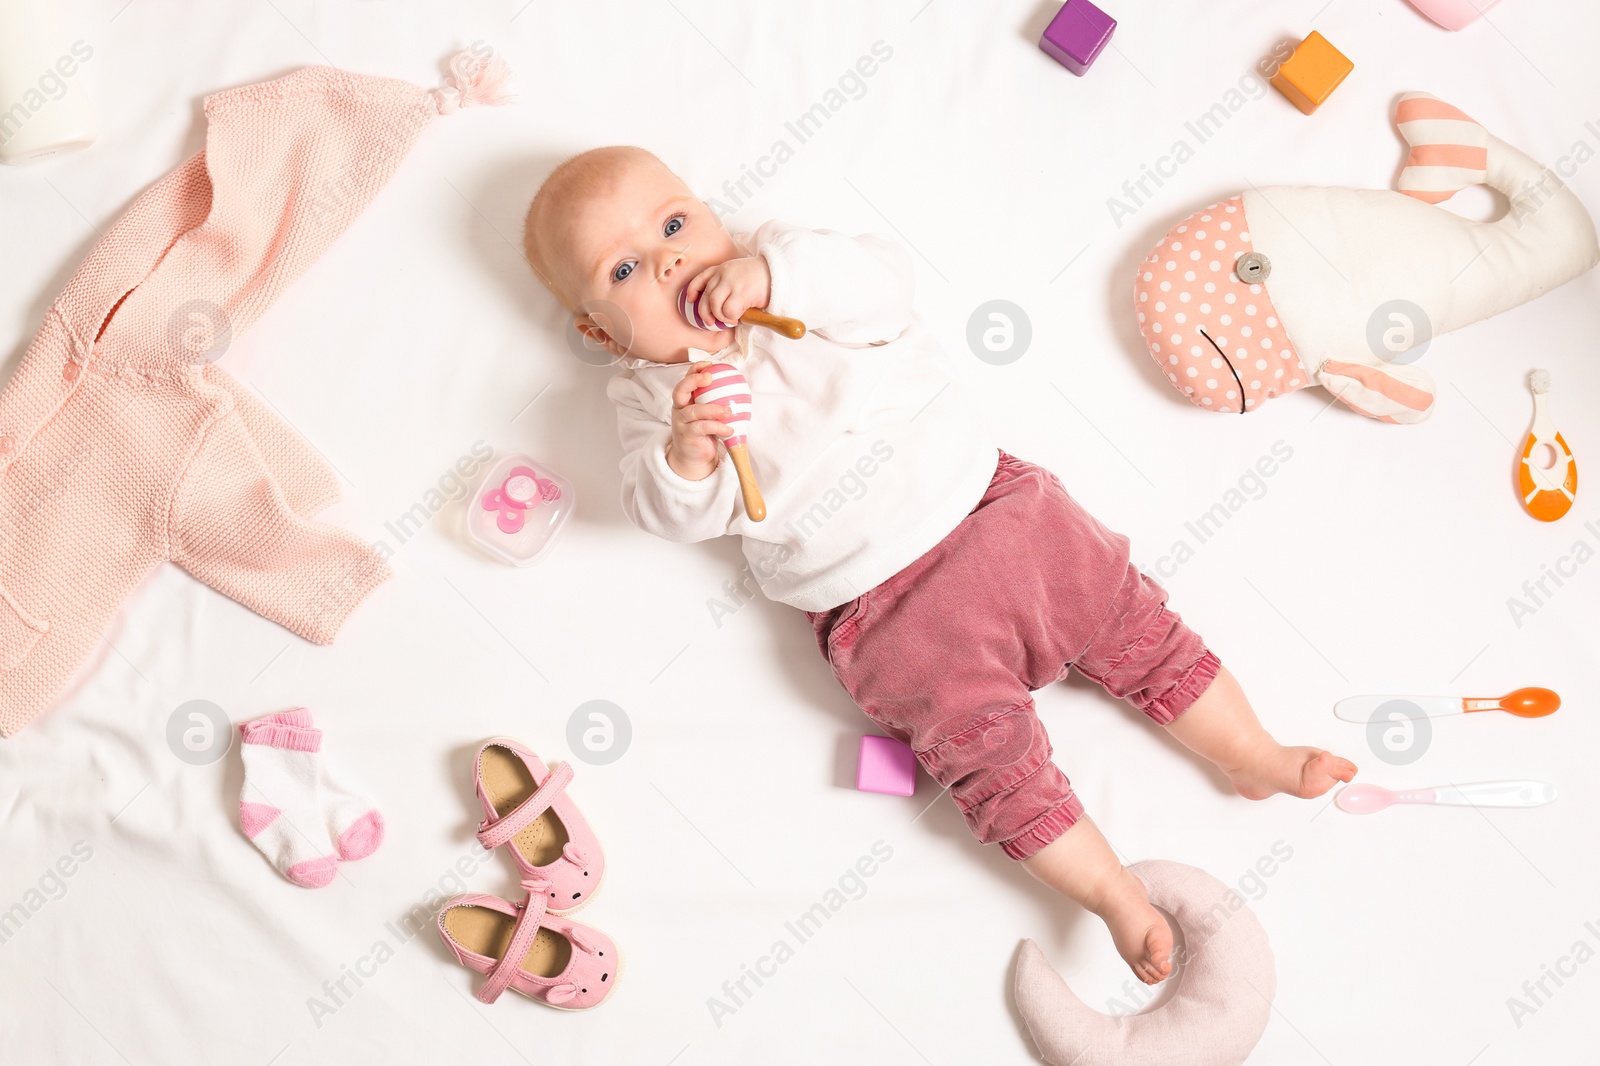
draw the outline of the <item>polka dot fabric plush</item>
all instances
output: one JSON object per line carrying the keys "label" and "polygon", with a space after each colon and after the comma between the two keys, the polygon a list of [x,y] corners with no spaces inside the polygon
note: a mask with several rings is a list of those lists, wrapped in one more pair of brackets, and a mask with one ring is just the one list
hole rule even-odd
{"label": "polka dot fabric plush", "polygon": [[1242,201],[1237,197],[1207,208],[1174,227],[1140,268],[1135,289],[1136,314],[1151,354],[1169,380],[1194,403],[1209,410],[1243,413],[1269,399],[1305,386],[1310,381],[1263,284],[1244,282],[1236,270],[1239,258],[1253,251]]}

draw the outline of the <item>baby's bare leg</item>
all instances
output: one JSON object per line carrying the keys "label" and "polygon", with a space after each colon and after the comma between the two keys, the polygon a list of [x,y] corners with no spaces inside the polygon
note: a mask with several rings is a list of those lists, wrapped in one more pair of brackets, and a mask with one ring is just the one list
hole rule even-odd
{"label": "baby's bare leg", "polygon": [[1352,762],[1313,747],[1286,747],[1279,744],[1261,725],[1236,679],[1223,667],[1201,697],[1166,727],[1174,737],[1224,770],[1237,792],[1249,799],[1262,799],[1279,792],[1306,798],[1322,795],[1337,782],[1349,782],[1358,770]]}
{"label": "baby's bare leg", "polygon": [[1150,904],[1143,884],[1121,864],[1103,835],[1087,816],[1080,817],[1067,831],[1022,862],[1032,876],[1098,915],[1108,926],[1119,953],[1143,982],[1155,984],[1171,974],[1172,933],[1163,916]]}

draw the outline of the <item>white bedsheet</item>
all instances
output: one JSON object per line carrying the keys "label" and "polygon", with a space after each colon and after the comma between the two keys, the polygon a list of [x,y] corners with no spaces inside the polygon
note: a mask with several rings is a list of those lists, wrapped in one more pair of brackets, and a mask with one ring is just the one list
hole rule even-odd
{"label": "white bedsheet", "polygon": [[[629,527],[617,502],[617,444],[602,371],[569,354],[557,305],[536,286],[517,250],[525,201],[556,159],[597,143],[642,143],[751,223],[770,217],[897,236],[917,253],[920,310],[1009,450],[1048,465],[1154,569],[1185,540],[1193,557],[1162,568],[1175,605],[1230,664],[1277,735],[1350,754],[1370,781],[1402,787],[1513,776],[1557,780],[1559,801],[1533,812],[1405,808],[1359,820],[1312,801],[1247,802],[1138,715],[1082,683],[1038,694],[1060,763],[1121,855],[1187,861],[1245,889],[1275,948],[1281,991],[1253,1064],[1592,1062],[1600,975],[1600,864],[1594,849],[1600,509],[1590,488],[1567,521],[1542,527],[1517,507],[1510,473],[1530,412],[1526,371],[1551,369],[1553,411],[1585,469],[1600,460],[1599,274],[1433,345],[1422,363],[1440,382],[1437,414],[1420,428],[1378,426],[1305,391],[1244,419],[1204,416],[1180,402],[1144,355],[1130,311],[1132,266],[1177,218],[1251,183],[1389,185],[1402,153],[1387,114],[1397,92],[1432,90],[1547,163],[1571,156],[1579,195],[1600,208],[1600,11],[1561,0],[1511,0],[1459,35],[1436,29],[1399,0],[1112,0],[1117,36],[1086,79],[1073,78],[1033,44],[1055,5],[1028,0],[721,4],[698,0],[573,3],[77,0],[70,8],[94,55],[81,69],[104,129],[88,152],[0,174],[0,351],[12,367],[81,256],[138,193],[202,145],[202,95],[322,62],[434,84],[449,53],[482,38],[512,62],[521,104],[436,122],[371,210],[223,359],[324,454],[343,476],[346,499],[327,516],[396,549],[396,576],[359,609],[334,647],[313,648],[166,565],[151,574],[59,705],[0,747],[0,1059],[17,1064],[156,1063],[1024,1063],[1034,1056],[1008,996],[1017,942],[1035,937],[1088,1003],[1124,998],[1127,974],[1098,922],[1036,884],[995,849],[981,849],[926,776],[905,800],[853,791],[855,743],[868,724],[829,675],[802,615],[763,601],[710,610],[741,565],[735,544],[662,544]],[[608,884],[580,918],[615,935],[628,962],[613,1002],[593,1014],[562,1014],[513,996],[486,1008],[429,929],[410,937],[403,919],[451,891],[516,892],[509,861],[474,859],[470,752],[500,732],[578,767],[573,792],[609,850]],[[168,719],[189,700],[210,700],[235,721],[303,703],[327,730],[326,754],[371,791],[390,825],[384,847],[319,892],[280,879],[237,830],[238,756],[190,766],[167,746]],[[539,568],[516,572],[472,551],[453,501],[402,541],[394,526],[476,443],[535,455],[574,480],[580,507],[564,544]],[[1438,721],[1418,762],[1391,767],[1329,709],[1339,696],[1380,691],[1495,695],[1525,683],[1557,688],[1567,703],[1555,718]],[[1259,56],[1315,27],[1354,59],[1355,74],[1313,118],[1246,76]],[[1031,347],[1011,365],[983,363],[966,348],[967,317],[990,299],[1014,301],[1031,319]],[[632,746],[607,766],[576,759],[566,730],[577,707],[600,699],[625,710]],[[1278,443],[1293,455],[1203,544],[1187,529]],[[1148,168],[1169,172],[1118,226],[1107,203]],[[1234,88],[1242,102],[1203,144],[1187,126]],[[830,899],[844,903],[803,943],[785,924]],[[1523,587],[1559,565],[1570,575],[1534,604]],[[770,973],[735,1001],[724,987],[749,969]],[[849,873],[876,845],[891,855],[858,883]],[[803,140],[790,125],[820,102],[828,114]],[[851,73],[878,41],[891,53],[858,82]]]}

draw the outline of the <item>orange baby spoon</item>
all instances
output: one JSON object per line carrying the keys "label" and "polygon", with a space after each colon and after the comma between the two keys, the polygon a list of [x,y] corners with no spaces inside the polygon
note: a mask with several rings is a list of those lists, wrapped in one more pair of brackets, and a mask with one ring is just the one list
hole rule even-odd
{"label": "orange baby spoon", "polygon": [[1421,717],[1434,718],[1482,711],[1501,710],[1523,718],[1537,718],[1553,714],[1561,705],[1560,696],[1550,689],[1524,686],[1500,698],[1467,698],[1447,696],[1387,695],[1356,696],[1340,700],[1335,705],[1335,716],[1344,720],[1366,723],[1377,717],[1387,720],[1397,717]]}
{"label": "orange baby spoon", "polygon": [[1553,522],[1565,516],[1572,507],[1577,489],[1577,469],[1573,455],[1564,438],[1556,429],[1545,405],[1545,398],[1550,386],[1550,374],[1542,369],[1530,373],[1529,383],[1534,396],[1534,421],[1522,449],[1518,473],[1519,494],[1528,513],[1540,521]]}
{"label": "orange baby spoon", "polygon": [[1462,700],[1463,713],[1491,710],[1502,710],[1522,718],[1535,718],[1547,716],[1559,709],[1561,702],[1559,695],[1551,690],[1538,687],[1523,687],[1497,699],[1482,699],[1466,698]]}

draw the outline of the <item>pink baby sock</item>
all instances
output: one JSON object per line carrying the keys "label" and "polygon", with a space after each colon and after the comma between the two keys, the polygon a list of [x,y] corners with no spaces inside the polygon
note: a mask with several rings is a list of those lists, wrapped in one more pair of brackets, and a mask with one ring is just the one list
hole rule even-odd
{"label": "pink baby sock", "polygon": [[241,829],[289,880],[304,887],[323,887],[334,879],[337,859],[356,860],[371,854],[381,843],[384,831],[381,815],[370,803],[332,776],[327,760],[320,755],[322,732],[314,727],[309,711],[303,708],[266,716],[240,725],[245,778],[240,805]]}

